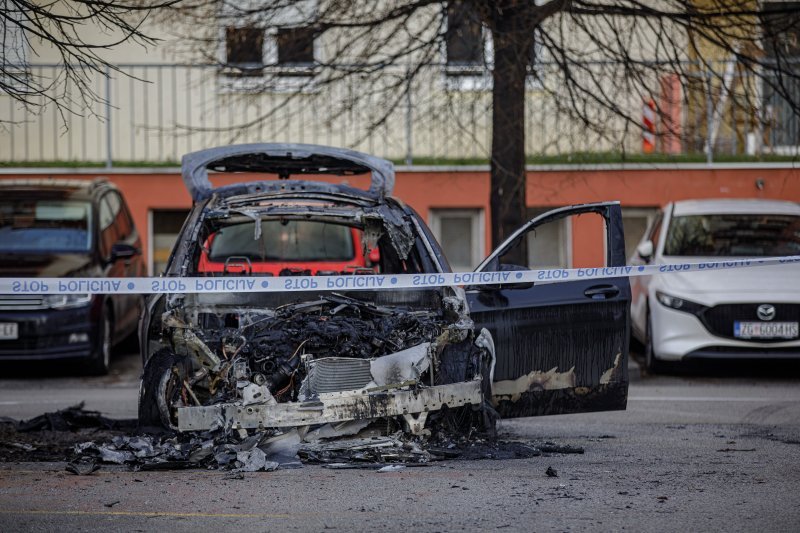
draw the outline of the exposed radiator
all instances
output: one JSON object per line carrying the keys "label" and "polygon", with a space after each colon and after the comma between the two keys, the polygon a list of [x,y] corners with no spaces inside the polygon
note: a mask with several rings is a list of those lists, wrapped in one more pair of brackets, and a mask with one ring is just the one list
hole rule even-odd
{"label": "exposed radiator", "polygon": [[310,391],[312,395],[324,393],[360,389],[364,387],[372,381],[371,364],[369,360],[350,358],[331,357],[319,359],[314,362],[309,375]]}

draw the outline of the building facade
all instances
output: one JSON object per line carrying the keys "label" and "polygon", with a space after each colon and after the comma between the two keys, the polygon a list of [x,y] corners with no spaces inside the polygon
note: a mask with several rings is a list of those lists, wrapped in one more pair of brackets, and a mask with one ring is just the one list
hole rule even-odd
{"label": "building facade", "polygon": [[[622,203],[628,257],[632,254],[635,246],[660,206],[671,201],[693,198],[769,198],[800,202],[800,169],[789,162],[757,165],[739,164],[654,166],[650,165],[610,165],[578,168],[571,166],[531,167],[527,177],[527,202],[531,218],[549,209],[571,204],[615,200]],[[418,211],[429,224],[456,270],[472,270],[491,250],[488,209],[489,173],[486,167],[399,167],[394,195]],[[135,222],[141,233],[150,274],[159,275],[192,203],[177,169],[151,168],[98,170],[94,169],[30,169],[0,169],[0,179],[63,177],[89,179],[105,177],[116,183],[127,199]],[[550,224],[537,232],[537,241],[531,248],[530,266],[553,267],[577,267],[602,266],[605,251],[600,237],[603,228],[586,216]],[[256,178],[252,175],[218,175],[213,182],[220,184]],[[359,187],[368,187],[367,178],[356,176],[338,180]]]}
{"label": "building facade", "polygon": [[[336,36],[317,37],[304,21],[320,3],[316,0],[285,3],[269,17],[241,16],[239,11],[217,11],[198,29],[198,40],[187,44],[168,20],[156,18],[144,31],[161,41],[147,49],[128,41],[102,53],[116,68],[90,74],[89,86],[97,98],[68,113],[52,104],[24,107],[0,90],[0,161],[6,165],[0,177],[108,177],[120,186],[145,237],[150,273],[159,274],[190,204],[176,167],[183,153],[235,142],[302,142],[352,148],[400,162],[396,193],[425,217],[458,270],[472,269],[489,251],[489,167],[468,165],[488,161],[491,142],[491,35],[459,2],[440,2],[420,11],[396,41],[388,37],[383,42],[397,47],[417,29],[423,36],[428,19],[442,20],[440,47],[423,63],[397,61],[379,71],[379,77],[330,79],[321,74],[321,66],[336,54]],[[789,102],[740,72],[734,59],[711,45],[680,56],[690,62],[703,61],[688,80],[680,77],[692,70],[647,79],[645,93],[612,86],[621,113],[642,119],[642,128],[628,126],[618,117],[608,116],[608,135],[595,133],[567,112],[558,97],[559,63],[543,52],[540,36],[534,36],[526,85],[526,153],[535,156],[581,152],[642,153],[644,134],[658,134],[651,145],[656,152],[672,155],[706,151],[710,159],[723,154],[796,153],[800,142],[800,123]],[[789,162],[777,164],[557,166],[529,168],[527,202],[530,217],[558,205],[619,199],[623,204],[629,253],[658,207],[677,198],[756,197],[800,200],[797,169]],[[577,218],[541,229],[530,266],[591,266],[603,261],[597,225]],[[32,77],[56,81],[63,68],[53,50],[45,47],[32,54],[12,21],[3,19],[3,61]],[[797,24],[780,24],[765,16],[765,28],[786,26],[784,56],[799,57]],[[47,96],[72,105],[83,102],[80,88],[54,82]],[[615,64],[589,59],[582,66],[583,76],[598,76],[612,85]],[[660,108],[662,117],[648,128],[645,119],[652,108]],[[800,2],[763,2],[762,6],[777,5],[800,12]],[[97,29],[99,39],[116,40]],[[581,33],[574,33],[574,42],[580,47]],[[226,5],[251,5],[245,0]]]}

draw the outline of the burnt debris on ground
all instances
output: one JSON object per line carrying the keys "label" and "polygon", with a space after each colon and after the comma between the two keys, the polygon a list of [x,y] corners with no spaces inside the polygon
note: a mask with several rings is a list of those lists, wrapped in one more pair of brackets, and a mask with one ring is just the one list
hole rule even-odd
{"label": "burnt debris on ground", "polygon": [[136,426],[136,420],[117,420],[104,417],[98,412],[85,410],[82,403],[65,409],[44,414],[25,421],[19,421],[8,418],[0,418],[0,462],[25,461],[62,461],[70,457],[73,446],[87,440],[104,441],[114,437],[134,433]]}
{"label": "burnt debris on ground", "polygon": [[452,460],[505,459],[528,458],[555,453],[584,453],[582,448],[541,441],[516,441],[500,439],[472,430],[458,432],[435,427],[429,436],[414,436],[398,430],[387,422],[356,422],[299,429],[254,431],[228,431],[137,433],[134,420],[112,420],[78,406],[45,414],[27,421],[0,420],[0,462],[19,461],[68,461],[66,470],[79,475],[91,474],[105,464],[123,465],[136,470],[169,470],[193,468],[226,469],[235,473],[297,468],[309,463],[333,469],[354,468],[394,471],[393,466],[425,466],[439,461]]}

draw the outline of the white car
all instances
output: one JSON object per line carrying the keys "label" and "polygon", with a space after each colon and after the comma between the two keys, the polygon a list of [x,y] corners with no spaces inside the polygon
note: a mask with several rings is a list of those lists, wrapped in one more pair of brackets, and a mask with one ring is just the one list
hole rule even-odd
{"label": "white car", "polygon": [[798,330],[800,319],[800,265],[792,264],[694,272],[675,272],[668,266],[681,263],[730,261],[743,258],[800,255],[800,205],[794,202],[756,199],[688,200],[668,204],[656,218],[642,239],[629,263],[633,265],[651,264],[664,265],[665,274],[631,278],[632,300],[631,309],[632,335],[644,345],[646,368],[653,373],[675,362],[699,359],[742,358],[800,358],[800,340]]}

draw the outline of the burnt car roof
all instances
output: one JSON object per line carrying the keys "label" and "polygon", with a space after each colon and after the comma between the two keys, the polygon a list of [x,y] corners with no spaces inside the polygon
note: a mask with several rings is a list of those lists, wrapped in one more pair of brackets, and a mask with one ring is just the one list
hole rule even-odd
{"label": "burnt car roof", "polygon": [[[182,177],[193,201],[202,201],[214,195],[221,197],[248,194],[260,194],[295,192],[340,195],[379,201],[392,194],[395,178],[393,163],[386,160],[348,149],[317,145],[284,143],[256,143],[219,147],[198,151],[185,155],[182,160]],[[259,172],[275,174],[284,179],[277,181],[259,181],[242,183],[213,188],[208,176],[209,170],[220,172]],[[356,175],[371,173],[371,183],[368,190],[358,189],[350,186],[311,181],[287,180],[290,175]]]}
{"label": "burnt car roof", "polygon": [[99,178],[92,180],[38,178],[12,179],[0,181],[0,191],[7,193],[26,193],[33,192],[49,196],[68,196],[73,199],[90,200],[98,189],[105,188],[114,188],[114,184],[103,178]]}

